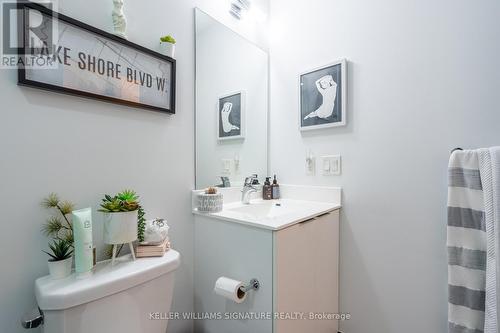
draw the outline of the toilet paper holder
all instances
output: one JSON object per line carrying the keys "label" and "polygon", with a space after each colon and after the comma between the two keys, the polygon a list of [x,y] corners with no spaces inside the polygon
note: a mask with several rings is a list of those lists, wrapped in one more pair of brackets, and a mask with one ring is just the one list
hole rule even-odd
{"label": "toilet paper holder", "polygon": [[260,286],[260,282],[255,278],[254,278],[250,280],[249,284],[243,286],[239,288],[242,292],[246,293],[251,290],[258,290]]}

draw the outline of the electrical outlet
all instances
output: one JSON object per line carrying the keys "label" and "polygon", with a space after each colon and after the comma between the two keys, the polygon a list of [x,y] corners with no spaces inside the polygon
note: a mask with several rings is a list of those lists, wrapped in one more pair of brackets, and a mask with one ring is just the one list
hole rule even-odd
{"label": "electrical outlet", "polygon": [[241,161],[240,157],[238,153],[237,152],[234,156],[233,163],[234,161],[234,174],[236,175],[240,174],[240,161]]}
{"label": "electrical outlet", "polygon": [[340,175],[341,173],[341,156],[339,155],[330,155],[328,156],[322,156],[321,158],[322,162],[321,166],[322,170],[322,174],[326,176],[335,175]]}
{"label": "electrical outlet", "polygon": [[232,168],[232,164],[233,160],[231,159],[223,159],[221,160],[222,168],[222,174],[227,175],[231,175]]}
{"label": "electrical outlet", "polygon": [[316,165],[315,161],[316,159],[312,151],[310,151],[306,153],[305,164],[305,169],[306,175],[314,175],[315,173]]}

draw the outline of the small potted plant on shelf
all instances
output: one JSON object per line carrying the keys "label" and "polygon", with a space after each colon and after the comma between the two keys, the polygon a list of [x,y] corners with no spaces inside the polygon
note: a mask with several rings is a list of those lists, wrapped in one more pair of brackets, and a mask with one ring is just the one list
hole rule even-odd
{"label": "small potted plant on shelf", "polygon": [[135,260],[132,244],[135,240],[144,241],[144,236],[145,224],[144,211],[139,202],[139,198],[135,191],[129,190],[125,190],[114,196],[106,195],[102,201],[100,211],[104,213],[104,243],[113,245],[113,251],[112,256],[113,262],[116,255],[116,245],[128,243],[133,257]]}
{"label": "small potted plant on shelf", "polygon": [[72,248],[73,246],[73,231],[69,216],[74,208],[74,204],[69,201],[62,201],[56,193],[51,193],[42,201],[41,205],[45,208],[54,210],[59,214],[50,216],[46,221],[42,228],[42,232],[48,237],[50,237],[56,240],[66,240]]}
{"label": "small potted plant on shelf", "polygon": [[73,235],[72,224],[69,217],[74,208],[74,204],[68,201],[61,200],[57,194],[52,193],[42,200],[41,205],[45,208],[56,211],[58,214],[51,215],[46,221],[42,228],[42,232],[48,237],[52,238],[53,242],[49,243],[50,253],[43,251],[51,257],[48,262],[50,276],[55,279],[67,277],[71,274],[73,247]]}
{"label": "small potted plant on shelf", "polygon": [[221,211],[223,207],[223,195],[217,192],[217,188],[213,187],[209,187],[202,193],[198,193],[198,211],[206,213],[212,213]]}
{"label": "small potted plant on shelf", "polygon": [[64,239],[56,239],[50,244],[49,242],[49,247],[51,252],[43,251],[48,254],[51,258],[48,260],[48,264],[50,276],[54,279],[61,279],[67,277],[71,274],[72,264],[72,252],[73,254],[72,246],[70,242]]}
{"label": "small potted plant on shelf", "polygon": [[160,38],[160,48],[161,52],[168,56],[172,58],[174,57],[175,47],[176,40],[170,35],[168,35]]}

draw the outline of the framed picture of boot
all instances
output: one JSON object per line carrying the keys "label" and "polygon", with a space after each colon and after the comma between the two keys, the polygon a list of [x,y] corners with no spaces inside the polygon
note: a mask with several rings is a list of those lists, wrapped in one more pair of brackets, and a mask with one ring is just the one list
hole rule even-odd
{"label": "framed picture of boot", "polygon": [[347,95],[346,91],[347,87],[347,61],[343,59],[327,65],[304,72],[299,75],[299,127],[300,131],[332,127],[346,126],[346,103]]}
{"label": "framed picture of boot", "polygon": [[240,139],[244,139],[245,113],[245,95],[244,91],[233,92],[219,97],[217,105],[218,139],[221,140]]}

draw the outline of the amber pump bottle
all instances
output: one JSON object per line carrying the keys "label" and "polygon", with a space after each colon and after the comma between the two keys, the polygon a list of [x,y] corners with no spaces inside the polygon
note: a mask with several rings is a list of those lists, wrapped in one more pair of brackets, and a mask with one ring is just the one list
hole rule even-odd
{"label": "amber pump bottle", "polygon": [[276,175],[274,175],[274,177],[273,182],[271,186],[272,192],[272,199],[280,199],[280,189],[279,185],[277,181]]}
{"label": "amber pump bottle", "polygon": [[266,179],[263,186],[263,190],[262,192],[264,201],[265,200],[271,200],[272,198],[272,187],[270,181],[270,177],[266,177]]}

